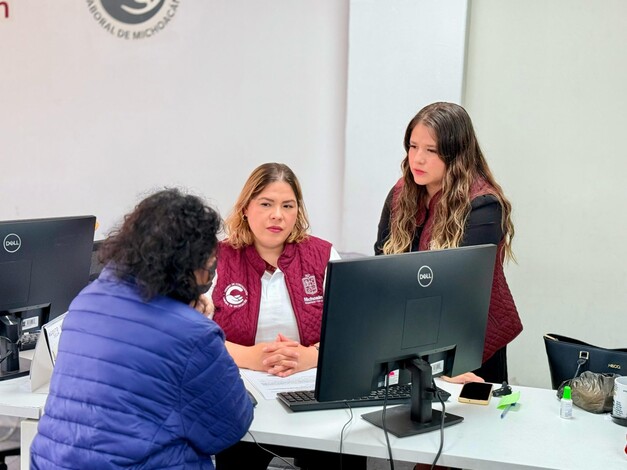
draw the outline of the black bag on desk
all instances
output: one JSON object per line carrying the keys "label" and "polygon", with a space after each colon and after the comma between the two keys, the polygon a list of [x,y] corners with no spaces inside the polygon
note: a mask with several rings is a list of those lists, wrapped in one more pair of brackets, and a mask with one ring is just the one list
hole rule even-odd
{"label": "black bag on desk", "polygon": [[589,371],[604,374],[612,374],[627,375],[627,349],[610,349],[599,347],[571,338],[555,334],[545,334],[544,338],[553,389],[558,389],[562,382],[574,378],[584,371]]}

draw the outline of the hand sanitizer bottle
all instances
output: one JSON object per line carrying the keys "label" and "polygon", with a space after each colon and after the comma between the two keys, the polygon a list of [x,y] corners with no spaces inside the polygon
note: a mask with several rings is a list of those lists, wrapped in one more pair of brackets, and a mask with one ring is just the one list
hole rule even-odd
{"label": "hand sanitizer bottle", "polygon": [[572,419],[572,413],[573,405],[571,397],[571,389],[569,386],[565,386],[563,390],[563,395],[560,402],[560,417],[566,419]]}

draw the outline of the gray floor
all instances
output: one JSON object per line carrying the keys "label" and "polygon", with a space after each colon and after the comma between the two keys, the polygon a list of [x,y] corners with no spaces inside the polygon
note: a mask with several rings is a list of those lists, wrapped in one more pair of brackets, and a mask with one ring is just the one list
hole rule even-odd
{"label": "gray floor", "polygon": [[[0,449],[5,450],[11,450],[16,448],[20,446],[19,433],[19,427],[14,432],[10,439],[0,441]],[[7,466],[9,470],[20,470],[20,458],[18,454],[17,456],[13,456],[5,457],[4,462]],[[0,428],[3,431],[0,431],[0,435],[4,436],[5,430],[7,428]]]}
{"label": "gray floor", "polygon": [[[372,458],[368,458],[368,462],[367,467],[368,470],[385,470],[390,468],[389,462],[387,460]],[[413,470],[414,466],[414,463],[400,462],[395,462],[395,470]]]}
{"label": "gray floor", "polygon": [[18,470],[20,469],[20,465],[19,456],[15,456],[17,457],[7,457],[5,460],[6,465],[7,463],[8,469],[9,470]]}

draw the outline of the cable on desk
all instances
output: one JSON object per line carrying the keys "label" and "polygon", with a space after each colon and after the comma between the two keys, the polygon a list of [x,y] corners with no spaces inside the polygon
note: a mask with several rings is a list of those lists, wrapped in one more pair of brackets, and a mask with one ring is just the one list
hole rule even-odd
{"label": "cable on desk", "polygon": [[4,356],[0,357],[0,364],[10,357],[13,353],[13,351],[8,351]]}
{"label": "cable on desk", "polygon": [[[13,353],[13,351],[11,350],[7,350],[7,353],[3,356],[0,357],[0,364],[10,357]],[[14,343],[12,340],[5,336],[0,336],[0,340],[4,340],[9,343],[11,344],[15,344]],[[19,348],[19,340],[17,344]]]}
{"label": "cable on desk", "polygon": [[268,449],[259,444],[256,440],[253,435],[250,431],[247,431],[247,432],[253,440],[256,445],[264,451],[281,460],[291,468],[295,470],[299,469],[293,465],[284,458]]}
{"label": "cable on desk", "polygon": [[349,403],[347,402],[346,401],[346,406],[347,406],[350,412],[350,417],[348,421],[346,422],[342,428],[340,438],[339,456],[340,462],[339,470],[342,470],[342,465],[343,461],[342,457],[343,443],[343,438],[344,432],[347,426],[352,422],[353,418],[353,412],[351,407]]}
{"label": "cable on desk", "polygon": [[389,458],[390,466],[390,470],[394,470],[394,461],[393,461],[391,445],[390,446],[388,431],[386,425],[386,418],[387,404],[389,389],[389,375],[390,371],[386,367],[385,386],[384,401],[383,405],[382,418],[382,425],[387,446]]}
{"label": "cable on desk", "polygon": [[443,449],[444,433],[445,411],[445,404],[437,387],[434,380],[432,378],[432,384],[434,391],[438,398],[442,406],[441,420],[440,425],[440,443],[438,451],[432,465],[431,466],[431,470],[434,470],[437,462],[441,454]]}

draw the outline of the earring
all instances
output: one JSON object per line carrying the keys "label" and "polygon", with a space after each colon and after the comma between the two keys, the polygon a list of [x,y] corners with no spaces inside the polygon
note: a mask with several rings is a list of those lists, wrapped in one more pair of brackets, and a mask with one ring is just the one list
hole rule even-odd
{"label": "earring", "polygon": [[245,222],[247,220],[247,216],[248,215],[244,214],[243,213],[242,218]]}

